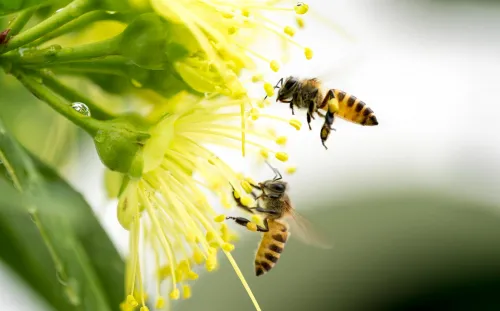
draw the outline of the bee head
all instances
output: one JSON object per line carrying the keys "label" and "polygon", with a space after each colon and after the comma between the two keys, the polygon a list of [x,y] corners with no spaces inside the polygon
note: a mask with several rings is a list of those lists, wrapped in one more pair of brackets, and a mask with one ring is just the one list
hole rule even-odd
{"label": "bee head", "polygon": [[293,95],[297,89],[299,85],[299,80],[297,77],[289,76],[284,82],[280,88],[278,92],[277,98],[276,101],[290,101],[293,97]]}
{"label": "bee head", "polygon": [[259,185],[264,192],[269,195],[270,194],[281,195],[287,191],[288,187],[288,183],[284,181],[280,180],[268,180],[264,182],[259,184]]}

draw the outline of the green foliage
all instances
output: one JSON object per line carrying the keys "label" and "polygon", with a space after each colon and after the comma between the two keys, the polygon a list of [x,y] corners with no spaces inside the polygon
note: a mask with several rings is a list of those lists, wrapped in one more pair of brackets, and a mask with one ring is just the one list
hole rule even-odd
{"label": "green foliage", "polygon": [[58,310],[115,310],[123,297],[123,287],[124,269],[122,260],[82,196],[74,190],[51,169],[26,151],[11,137],[4,126],[0,122],[0,154],[2,165],[0,184],[0,232],[1,240],[0,259],[17,272],[22,279],[37,292],[51,305]]}

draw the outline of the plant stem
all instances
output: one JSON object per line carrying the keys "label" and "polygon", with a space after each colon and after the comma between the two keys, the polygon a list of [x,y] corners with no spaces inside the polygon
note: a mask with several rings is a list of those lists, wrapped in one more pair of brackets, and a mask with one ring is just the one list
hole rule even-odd
{"label": "plant stem", "polygon": [[21,12],[9,26],[10,30],[8,37],[9,38],[10,38],[18,34],[23,28],[30,19],[35,11],[36,11],[37,7],[32,7]]}
{"label": "plant stem", "polygon": [[146,71],[146,70],[129,63],[127,59],[121,56],[109,56],[104,58],[85,61],[62,63],[32,64],[26,64],[26,68],[39,68],[43,66],[43,68],[50,68],[58,72],[73,73],[95,73],[110,74],[125,77],[130,77],[129,71],[135,70],[136,72],[141,70]]}
{"label": "plant stem", "polygon": [[61,10],[35,26],[21,33],[5,44],[0,47],[0,54],[4,53],[25,45],[41,37],[47,33],[60,27],[88,11],[91,7],[93,0],[74,0]]}
{"label": "plant stem", "polygon": [[81,114],[72,108],[69,102],[60,98],[52,92],[44,85],[22,71],[17,69],[13,69],[12,74],[32,93],[38,98],[48,104],[59,113],[94,137],[100,129],[103,121],[96,120]]}
{"label": "plant stem", "polygon": [[58,45],[53,45],[41,50],[35,49],[26,50],[21,53],[13,51],[0,57],[13,63],[30,64],[63,63],[84,60],[118,54],[117,44],[121,36],[117,36],[106,40],[82,45],[76,47],[62,48]]}
{"label": "plant stem", "polygon": [[68,33],[80,27],[89,25],[93,22],[101,20],[106,20],[125,21],[128,19],[127,15],[118,12],[102,11],[94,11],[81,15],[83,16],[78,17],[70,22],[59,28],[30,43],[28,46],[32,47],[35,46],[39,46],[44,43],[50,40],[60,36]]}
{"label": "plant stem", "polygon": [[105,111],[100,107],[91,99],[78,92],[74,89],[63,83],[58,79],[51,73],[45,70],[41,71],[37,72],[43,79],[43,83],[49,87],[53,91],[63,97],[70,102],[81,102],[86,104],[92,113],[92,117],[98,120],[108,120],[116,117]]}

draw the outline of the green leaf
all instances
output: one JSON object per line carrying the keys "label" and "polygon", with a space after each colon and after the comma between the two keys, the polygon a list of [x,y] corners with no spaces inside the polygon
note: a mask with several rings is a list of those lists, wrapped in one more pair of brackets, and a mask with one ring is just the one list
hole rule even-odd
{"label": "green leaf", "polygon": [[[10,178],[0,180],[0,258],[43,298],[57,310],[117,310],[124,296],[124,263],[83,197],[58,176],[56,172],[28,153],[10,136],[0,121],[0,149],[4,166],[3,175]],[[17,187],[12,186],[17,179]]]}
{"label": "green leaf", "polygon": [[5,1],[0,1],[0,16],[9,14],[17,12],[26,9],[36,6],[36,5],[45,6],[59,2],[61,0],[7,0]]}

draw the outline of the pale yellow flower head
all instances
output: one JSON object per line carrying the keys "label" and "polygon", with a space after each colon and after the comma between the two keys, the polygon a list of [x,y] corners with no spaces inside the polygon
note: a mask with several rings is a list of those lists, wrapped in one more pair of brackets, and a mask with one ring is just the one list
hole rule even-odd
{"label": "pale yellow flower head", "polygon": [[[238,109],[243,99],[237,100],[202,98],[185,93],[180,93],[165,104],[167,108],[155,127],[150,130],[151,138],[143,148],[144,172],[141,178],[135,180],[127,179],[119,195],[118,216],[121,225],[130,232],[130,255],[127,261],[127,286],[128,302],[124,301],[124,306],[132,307],[136,302],[139,307],[143,301],[142,296],[136,297],[135,292],[154,294],[161,304],[166,299],[190,298],[191,294],[190,283],[197,279],[199,270],[203,265],[207,271],[214,271],[218,266],[217,252],[221,249],[227,256],[234,247],[235,235],[224,222],[226,216],[216,209],[219,205],[227,209],[234,209],[233,190],[244,205],[253,206],[253,199],[247,194],[252,191],[248,179],[234,171],[223,159],[213,152],[208,146],[214,146],[238,150],[241,144],[241,117]],[[283,138],[263,129],[246,129],[249,149],[256,155],[263,151],[281,161],[287,161],[288,155],[282,151]],[[154,273],[157,284],[156,288],[145,288],[143,281],[146,272],[141,261],[143,246],[153,251],[155,259]],[[269,118],[280,121],[285,126],[289,126],[289,120],[259,113],[259,118]],[[159,289],[163,281],[169,284],[168,294]],[[255,111],[249,110],[243,120],[250,120]]]}

